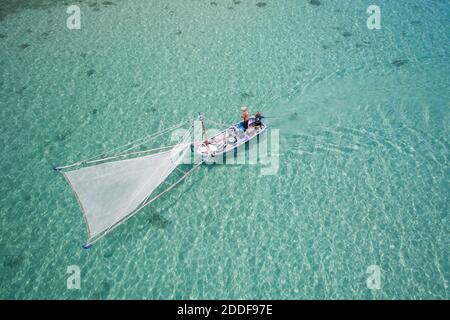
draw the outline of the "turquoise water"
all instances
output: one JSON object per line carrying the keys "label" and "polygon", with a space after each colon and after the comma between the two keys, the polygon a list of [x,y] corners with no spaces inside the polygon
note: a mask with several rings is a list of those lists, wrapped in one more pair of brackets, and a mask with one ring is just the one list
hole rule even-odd
{"label": "turquoise water", "polygon": [[[450,6],[447,0],[376,1],[382,12],[382,30],[368,30],[366,9],[373,1],[342,1],[321,0],[317,6],[305,0],[261,1],[115,0],[111,2],[79,1],[82,17],[81,31],[66,29],[66,6],[56,1],[3,1],[0,5],[0,120],[1,157],[0,238],[0,298],[17,299],[174,299],[252,298],[301,299],[320,298],[333,299],[449,299],[449,124]],[[262,176],[260,165],[224,166],[205,166],[169,194],[159,200],[87,251],[80,249],[86,238],[85,226],[76,200],[63,178],[50,169],[53,164],[70,163],[153,132],[202,112],[209,118],[225,121],[238,118],[242,103],[279,119],[271,119],[271,127],[280,130],[280,168],[276,175]],[[367,268],[373,264],[381,268],[381,290],[367,289]],[[68,290],[66,284],[70,264],[81,268],[81,290]]]}

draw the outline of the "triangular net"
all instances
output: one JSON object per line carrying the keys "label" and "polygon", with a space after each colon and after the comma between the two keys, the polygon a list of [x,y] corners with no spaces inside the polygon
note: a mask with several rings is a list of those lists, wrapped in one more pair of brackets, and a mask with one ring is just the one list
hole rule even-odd
{"label": "triangular net", "polygon": [[181,161],[185,153],[190,146],[186,144],[182,144],[168,151],[158,153],[130,159],[102,163],[91,166],[64,172],[63,173],[76,195],[84,214],[90,238],[98,236],[120,222],[132,213],[136,212],[158,186],[165,180]]}

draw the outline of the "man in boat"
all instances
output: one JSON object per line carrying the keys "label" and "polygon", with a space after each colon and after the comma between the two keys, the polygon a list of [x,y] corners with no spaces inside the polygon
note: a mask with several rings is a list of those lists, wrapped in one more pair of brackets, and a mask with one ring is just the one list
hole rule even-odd
{"label": "man in boat", "polygon": [[254,124],[255,129],[259,129],[262,125],[262,121],[261,121],[263,117],[262,115],[259,111],[257,112],[256,112],[255,116],[255,120],[253,124]]}
{"label": "man in boat", "polygon": [[242,116],[241,116],[243,120],[243,124],[244,132],[248,129],[249,115],[248,108],[245,106],[244,106],[241,108],[242,112]]}

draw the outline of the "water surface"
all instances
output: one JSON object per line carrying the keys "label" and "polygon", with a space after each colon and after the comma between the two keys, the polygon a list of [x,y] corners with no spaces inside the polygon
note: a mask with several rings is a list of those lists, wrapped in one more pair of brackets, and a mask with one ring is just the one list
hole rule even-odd
{"label": "water surface", "polygon": [[[56,1],[3,1],[0,7],[0,118],[1,168],[0,229],[0,297],[12,299],[123,299],[212,299],[216,298],[333,299],[448,299],[449,263],[449,58],[448,25],[450,9],[448,1],[376,1],[382,10],[382,30],[368,30],[366,26],[368,0],[200,1],[91,0],[78,2],[82,13],[82,30],[66,29],[66,5]],[[87,234],[77,202],[63,178],[51,170],[53,164],[69,163],[135,139],[203,112],[209,118],[227,122],[239,118],[239,107],[244,103],[268,116],[281,116],[270,121],[273,128],[280,129],[280,168],[277,174],[263,177],[260,166],[207,166],[86,252],[81,249]],[[66,290],[67,269],[72,264],[81,268],[81,290]],[[381,267],[381,290],[368,290],[366,270],[371,264]]]}

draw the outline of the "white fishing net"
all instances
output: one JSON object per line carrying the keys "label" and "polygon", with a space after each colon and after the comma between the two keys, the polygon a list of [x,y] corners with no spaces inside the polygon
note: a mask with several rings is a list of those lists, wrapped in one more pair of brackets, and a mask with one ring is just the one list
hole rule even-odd
{"label": "white fishing net", "polygon": [[63,173],[74,191],[82,208],[91,238],[103,232],[135,211],[160,184],[166,179],[179,163],[190,145],[182,144],[168,151],[141,157],[104,163],[69,171]]}

